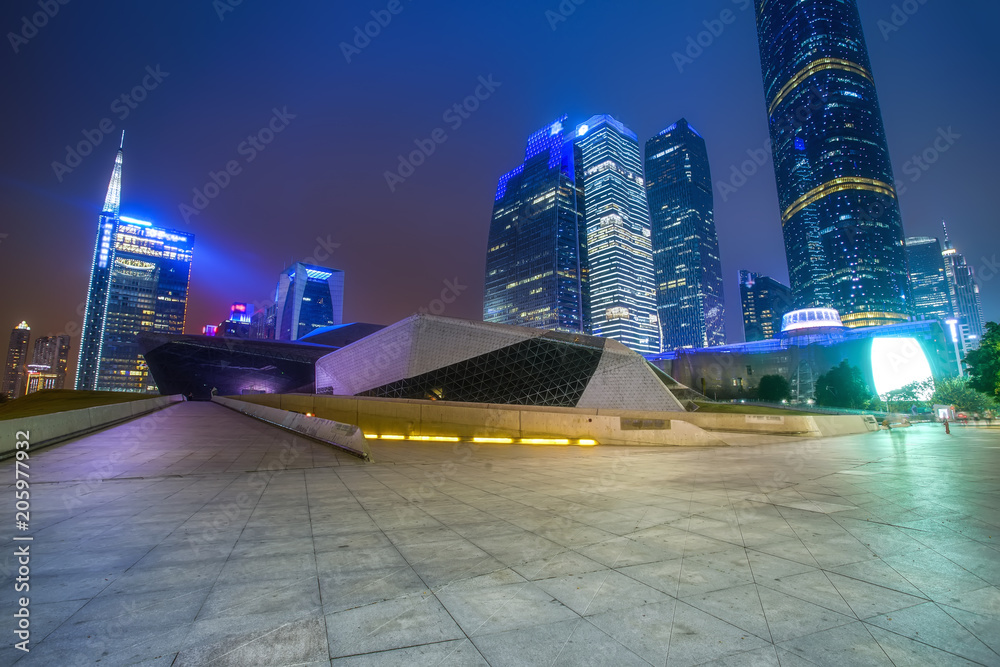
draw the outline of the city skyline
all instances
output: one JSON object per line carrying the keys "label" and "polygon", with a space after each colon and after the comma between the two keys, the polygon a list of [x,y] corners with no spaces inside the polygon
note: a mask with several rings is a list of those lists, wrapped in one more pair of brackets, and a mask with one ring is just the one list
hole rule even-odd
{"label": "city skyline", "polygon": [[[443,174],[455,175],[451,166],[457,159],[466,164],[467,144],[479,144],[485,130],[494,136],[483,146],[474,146],[479,156],[473,169],[464,168],[476,182],[493,179],[510,161],[510,143],[500,139],[514,135],[526,136],[526,130],[545,117],[557,101],[570,110],[572,120],[588,118],[588,112],[608,107],[600,100],[609,94],[608,84],[624,87],[613,82],[596,82],[594,90],[575,94],[562,84],[532,105],[523,105],[523,91],[506,102],[501,96],[515,85],[522,86],[516,79],[503,80],[510,70],[502,73],[497,62],[480,58],[472,62],[486,74],[489,64],[496,66],[496,80],[504,82],[491,99],[483,101],[481,110],[450,135],[447,144],[440,144],[436,153],[392,196],[383,188],[383,203],[372,199],[377,216],[358,221],[355,230],[347,223],[357,216],[330,215],[312,199],[313,213],[307,214],[293,198],[283,198],[282,205],[293,204],[293,212],[281,220],[311,220],[300,227],[285,225],[289,232],[276,234],[270,205],[265,203],[260,215],[234,215],[233,209],[252,202],[255,209],[261,200],[246,191],[257,187],[260,178],[280,175],[290,163],[284,150],[300,151],[305,137],[322,138],[325,134],[307,120],[306,132],[293,139],[297,121],[293,119],[289,128],[237,176],[230,176],[232,182],[200,215],[191,219],[191,230],[199,234],[199,244],[203,243],[202,229],[207,230],[211,242],[198,246],[206,251],[196,260],[192,286],[193,314],[188,319],[188,331],[193,331],[205,321],[215,321],[217,312],[235,299],[252,301],[271,290],[265,285],[272,282],[274,273],[290,261],[308,258],[319,248],[337,258],[320,264],[340,267],[353,275],[348,303],[357,305],[345,314],[347,320],[392,321],[431,302],[440,291],[440,282],[458,277],[460,282],[474,286],[449,307],[448,314],[472,317],[477,309],[477,271],[468,269],[483,260],[466,260],[462,254],[482,254],[478,249],[485,235],[480,205],[461,203],[464,195],[442,207],[413,205],[441,193],[437,185]],[[914,47],[930,27],[944,31],[943,40],[954,38],[948,30],[961,21],[941,14],[939,9],[926,6],[906,24],[883,39],[878,23],[891,15],[891,2],[862,7],[862,16],[886,122],[886,129],[897,177],[909,183],[907,168],[915,168],[910,156],[933,146],[940,128],[946,133],[950,124],[961,137],[976,135],[977,143],[960,141],[928,171],[916,167],[921,175],[920,185],[901,195],[907,235],[931,235],[942,216],[952,221],[956,245],[967,249],[983,247],[983,258],[970,253],[969,262],[974,264],[984,282],[991,273],[993,237],[987,210],[974,214],[976,200],[977,178],[972,167],[955,164],[968,162],[979,150],[973,143],[995,144],[995,135],[987,128],[977,133],[975,124],[953,102],[950,106],[914,93],[908,79],[919,66],[922,56]],[[715,175],[717,200],[719,182],[729,182],[732,165],[739,169],[748,152],[763,146],[767,134],[760,102],[759,63],[746,46],[755,42],[751,16],[737,12],[737,21],[708,49],[680,72],[668,71],[655,80],[656,90],[651,98],[638,105],[631,97],[621,98],[608,110],[646,137],[672,117],[687,116],[710,140],[710,158]],[[65,122],[54,127],[53,135],[33,151],[35,161],[19,159],[30,168],[26,174],[5,171],[4,187],[10,189],[6,226],[0,231],[8,235],[0,243],[5,269],[18,272],[21,260],[42,245],[30,241],[35,228],[51,233],[52,225],[59,223],[76,239],[81,235],[72,225],[86,228],[92,244],[92,217],[95,181],[106,179],[107,159],[114,155],[110,136],[61,181],[57,181],[49,168],[53,160],[65,160],[62,147],[71,141],[75,132],[102,114],[102,99],[111,97],[98,85],[78,98],[87,102],[85,114],[64,114]],[[136,141],[136,173],[129,181],[140,189],[134,199],[147,208],[141,215],[174,227],[184,224],[176,206],[190,197],[193,187],[204,191],[209,171],[219,174],[229,153],[239,156],[240,134],[234,136],[228,151],[225,140],[203,143],[193,157],[200,154],[201,170],[170,168],[179,165],[177,151],[164,149],[160,136],[165,125],[154,121],[168,117],[157,96],[168,94],[168,85],[179,80],[185,70],[164,65],[164,70],[172,72],[160,89],[148,92],[149,99],[124,122],[130,131],[130,141]],[[748,266],[784,281],[780,255],[769,249],[779,237],[773,184],[766,165],[725,202],[717,202],[724,276],[736,275],[733,269]],[[52,305],[44,310],[14,294],[4,299],[3,314],[12,326],[22,319],[29,319],[41,334],[60,334],[68,321],[81,322],[76,308],[83,295],[54,294]],[[378,139],[369,156],[361,156],[363,169],[356,170],[360,175],[370,168],[374,179],[379,180],[384,170],[394,165],[396,153],[407,153],[413,137],[424,137],[419,124],[391,129],[393,141]],[[669,65],[673,52],[685,52],[689,35],[695,37],[705,29],[701,22],[717,20],[716,8],[700,7],[693,11],[686,9],[679,12],[676,31],[665,41],[659,61]],[[417,229],[413,212],[426,222],[424,230],[415,236],[403,231],[400,246],[406,246],[408,259],[391,247],[381,257],[365,239],[365,230],[375,228],[394,217]],[[532,19],[543,20],[539,35],[550,35],[558,43],[575,40],[593,24],[609,20],[609,15],[599,8],[588,14],[590,4],[553,32],[542,17],[526,13],[519,17],[529,26]],[[420,268],[406,284],[391,284],[380,278],[371,279],[373,269],[364,268],[361,263],[372,264],[375,257],[401,269]],[[63,36],[57,21],[19,54],[15,65],[24,68],[38,67],[42,49],[57,48],[43,41],[49,34]],[[446,108],[450,90],[456,98],[474,91],[477,74],[469,78],[469,90],[434,88],[445,97],[432,96],[418,102],[415,114]],[[713,97],[709,92],[714,77],[726,84],[725,96],[745,100],[746,110],[730,103],[726,114],[707,111]],[[242,7],[220,24],[226,29],[259,19],[268,13]],[[740,319],[735,297],[735,280],[727,282],[730,339],[735,339],[739,330],[732,325]],[[357,70],[368,66],[364,76],[372,76],[372,58],[364,59],[381,44],[374,44],[347,69],[350,78],[363,73]],[[261,108],[262,116],[256,124],[250,114],[243,114],[241,127],[250,133],[268,123],[273,103]],[[997,319],[995,291],[987,281],[983,286],[987,319]],[[129,73],[122,67],[107,82],[115,88],[129,88]],[[720,61],[737,52],[751,62],[721,67]],[[617,20],[637,28],[636,12],[631,9]],[[338,13],[347,28],[352,27],[353,13],[346,8]],[[468,202],[481,195],[482,187],[468,188],[466,176],[461,181],[463,191],[476,190],[476,196],[468,195]],[[750,128],[743,134],[728,132],[723,122]],[[71,271],[71,263],[58,249],[55,262]],[[165,163],[139,167],[139,163],[151,161],[162,151]],[[747,261],[746,257],[756,249],[766,255],[758,262]],[[434,113],[422,117],[428,133],[434,128]],[[367,295],[373,291],[386,296],[385,302],[378,305]],[[18,156],[24,143],[15,136],[11,156]],[[35,221],[37,208],[54,213],[45,220]],[[432,191],[421,199],[413,200],[414,190],[428,188]],[[528,109],[517,116],[510,116],[512,103]],[[949,180],[959,178],[968,185],[947,188]],[[906,214],[907,197],[912,201],[917,214]],[[935,77],[935,85],[948,89],[943,77]],[[125,46],[142,53],[133,39]],[[684,95],[685,90],[705,91],[702,95]],[[744,218],[734,214],[737,208],[749,211]],[[494,121],[509,118],[510,122],[501,128]],[[21,228],[19,220],[33,220],[28,228]],[[155,70],[156,56],[151,53],[147,59]],[[179,135],[172,130],[166,136],[175,142]],[[365,179],[349,177],[347,183],[357,184]],[[663,104],[664,96],[682,98]],[[90,187],[81,187],[81,180],[90,178]],[[67,12],[59,18],[69,22],[72,16]],[[412,214],[399,216],[401,206]],[[291,88],[284,88],[285,98],[290,98]],[[937,191],[932,200],[924,191]],[[253,176],[250,167],[264,171]],[[151,176],[162,171],[165,180]],[[630,89],[635,87],[635,77],[628,83]],[[49,170],[48,179],[40,177],[45,170]],[[977,96],[983,91],[972,91],[968,95]],[[499,106],[495,111],[489,106],[495,102]],[[290,104],[290,113],[300,111]],[[276,183],[288,183],[284,176]],[[257,217],[267,223],[263,229]],[[726,72],[726,77],[718,79],[720,72]],[[646,6],[643,13],[655,11]],[[446,221],[461,219],[461,224]],[[729,3],[720,3],[719,11]],[[132,133],[133,124],[140,126]],[[985,243],[978,242],[986,234]]]}

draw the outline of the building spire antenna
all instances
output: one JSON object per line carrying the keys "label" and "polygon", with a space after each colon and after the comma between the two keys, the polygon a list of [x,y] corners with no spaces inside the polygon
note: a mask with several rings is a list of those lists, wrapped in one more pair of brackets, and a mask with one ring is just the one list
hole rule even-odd
{"label": "building spire antenna", "polygon": [[123,146],[124,142],[125,131],[123,129],[122,133],[119,150],[123,150]]}

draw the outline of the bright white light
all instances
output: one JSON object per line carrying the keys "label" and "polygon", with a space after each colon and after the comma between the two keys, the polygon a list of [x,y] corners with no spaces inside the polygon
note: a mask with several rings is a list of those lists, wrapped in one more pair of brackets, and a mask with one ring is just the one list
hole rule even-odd
{"label": "bright white light", "polygon": [[583,136],[590,130],[589,126],[585,124],[582,125],[578,127],[578,136],[582,137]]}
{"label": "bright white light", "polygon": [[[902,388],[912,383],[933,380],[933,374],[928,360],[918,341],[913,338],[877,338],[872,341],[871,361],[876,393],[880,396]],[[919,396],[920,400],[928,400],[933,392],[933,381],[931,387]]]}
{"label": "bright white light", "polygon": [[146,221],[142,220],[128,216],[119,216],[119,220],[137,225],[151,227],[153,223]]}
{"label": "bright white light", "polygon": [[563,126],[561,122],[557,121],[551,127],[551,131],[550,133],[552,137],[558,134],[563,131]]}

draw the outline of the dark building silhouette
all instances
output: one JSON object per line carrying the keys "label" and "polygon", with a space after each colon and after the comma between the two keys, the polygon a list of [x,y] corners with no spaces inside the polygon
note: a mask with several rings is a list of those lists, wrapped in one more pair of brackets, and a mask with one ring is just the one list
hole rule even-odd
{"label": "dark building silhouette", "polygon": [[714,201],[708,157],[704,139],[683,118],[645,143],[646,185],[650,214],[658,315],[662,332],[662,347],[664,351],[685,347],[708,347],[726,344],[723,282],[717,232],[714,220]]}

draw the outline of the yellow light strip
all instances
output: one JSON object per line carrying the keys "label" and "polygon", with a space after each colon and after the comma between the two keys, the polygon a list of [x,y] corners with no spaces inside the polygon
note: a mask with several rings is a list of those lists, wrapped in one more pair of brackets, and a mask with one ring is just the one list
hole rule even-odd
{"label": "yellow light strip", "polygon": [[873,78],[869,72],[859,65],[848,60],[837,58],[822,58],[808,64],[793,76],[779,91],[769,106],[768,113],[772,114],[781,101],[805,80],[819,72],[832,69],[838,69],[860,75],[874,84]]}
{"label": "yellow light strip", "polygon": [[[515,443],[529,445],[568,445],[577,444],[581,446],[595,446],[599,444],[595,439],[581,439],[574,442],[570,439],[554,438],[525,438],[517,439],[506,437],[474,437],[471,441],[482,444],[511,444]],[[426,442],[461,442],[463,438],[455,436],[433,436],[419,435],[407,436],[395,434],[380,434],[364,433],[364,438],[397,441],[404,440]]]}
{"label": "yellow light strip", "polygon": [[787,208],[782,217],[783,222],[786,222],[803,209],[821,199],[837,192],[849,190],[866,190],[890,196],[896,198],[895,190],[892,185],[878,180],[858,177],[841,177],[830,181],[817,187],[803,195]]}

